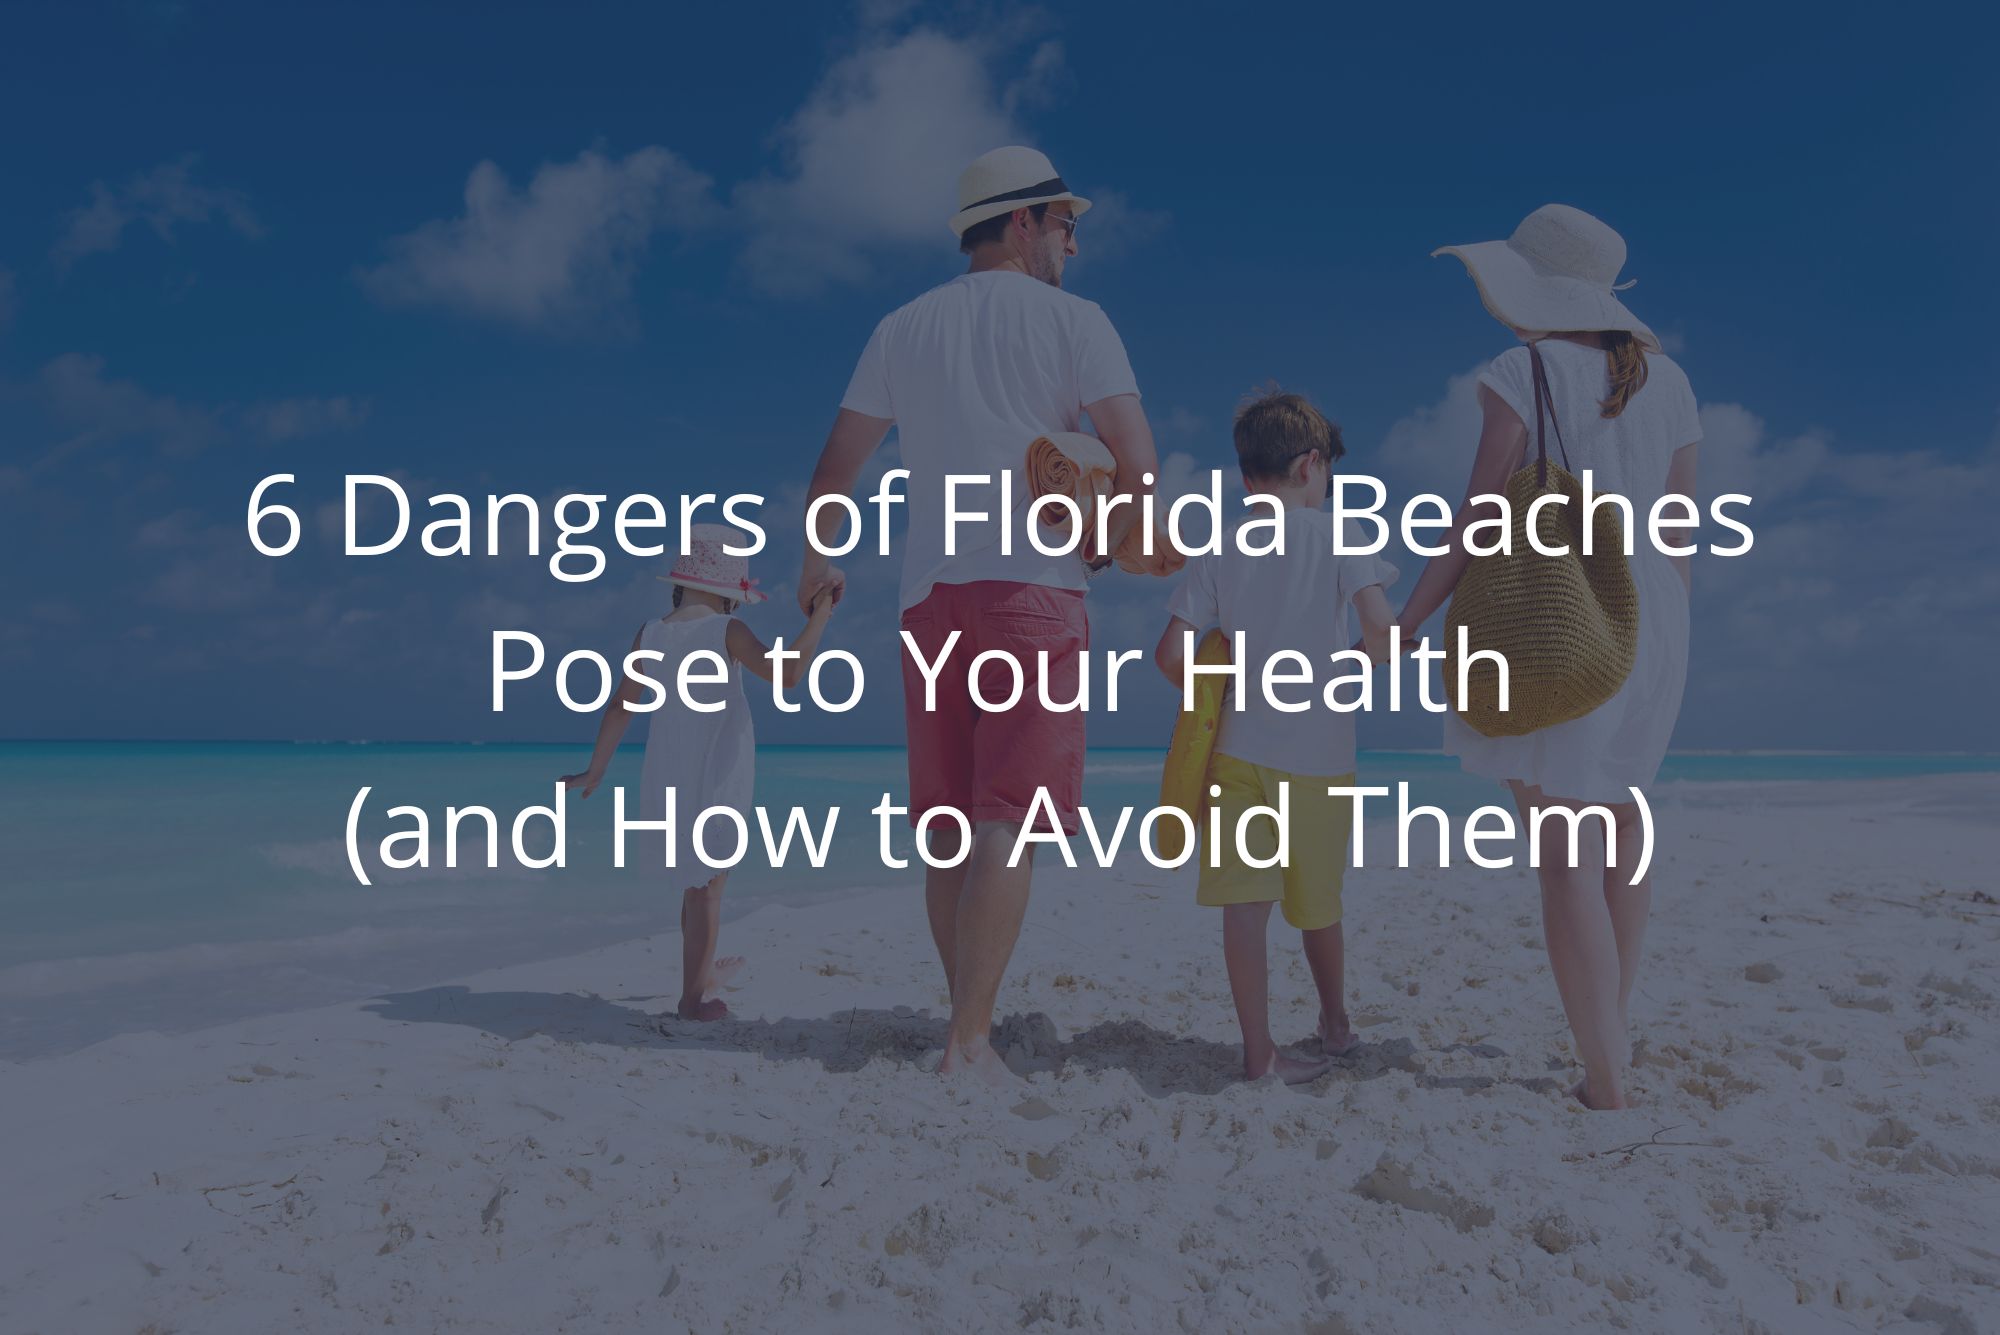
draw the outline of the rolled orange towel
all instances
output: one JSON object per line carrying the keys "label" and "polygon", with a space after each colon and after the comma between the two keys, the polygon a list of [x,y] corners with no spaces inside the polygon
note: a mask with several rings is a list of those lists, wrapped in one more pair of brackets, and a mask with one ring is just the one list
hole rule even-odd
{"label": "rolled orange towel", "polygon": [[[1110,493],[1116,470],[1115,458],[1099,438],[1085,433],[1061,432],[1038,437],[1029,444],[1023,464],[1031,501],[1050,494],[1067,495],[1078,503],[1086,536],[1086,547],[1093,559],[1100,554],[1090,545],[1099,503]],[[1174,574],[1185,564],[1185,556],[1169,543],[1164,532],[1154,527],[1151,555],[1145,551],[1144,527],[1134,524],[1112,555],[1121,570],[1162,577]],[[1065,513],[1049,525],[1067,536],[1069,521]]]}

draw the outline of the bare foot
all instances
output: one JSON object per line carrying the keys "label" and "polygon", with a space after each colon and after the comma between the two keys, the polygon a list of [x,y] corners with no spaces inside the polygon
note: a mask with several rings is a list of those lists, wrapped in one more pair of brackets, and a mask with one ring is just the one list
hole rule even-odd
{"label": "bare foot", "polygon": [[716,957],[711,963],[703,993],[706,999],[725,989],[734,990],[732,983],[745,970],[746,962],[743,956]]}
{"label": "bare foot", "polygon": [[988,1043],[983,1041],[961,1045],[955,1038],[950,1038],[937,1070],[941,1075],[974,1077],[996,1091],[1019,1087],[1020,1081]]}
{"label": "bare foot", "polygon": [[684,997],[679,1003],[676,1013],[683,1020],[707,1022],[725,1019],[730,1013],[725,1003],[716,999],[691,999]]}
{"label": "bare foot", "polygon": [[1588,1088],[1587,1077],[1575,1083],[1567,1092],[1569,1097],[1575,1100],[1587,1109],[1594,1111],[1627,1109],[1629,1105],[1622,1091],[1616,1091],[1610,1098],[1602,1100],[1593,1099]]}
{"label": "bare foot", "polygon": [[1344,1056],[1356,1047],[1360,1042],[1344,1011],[1332,1016],[1322,1012],[1317,1032],[1321,1053],[1330,1058]]}
{"label": "bare foot", "polygon": [[1269,1076],[1276,1076],[1288,1086],[1307,1083],[1326,1073],[1332,1064],[1328,1058],[1306,1059],[1291,1057],[1274,1049],[1268,1059],[1260,1067],[1246,1059],[1245,1079],[1253,1082]]}

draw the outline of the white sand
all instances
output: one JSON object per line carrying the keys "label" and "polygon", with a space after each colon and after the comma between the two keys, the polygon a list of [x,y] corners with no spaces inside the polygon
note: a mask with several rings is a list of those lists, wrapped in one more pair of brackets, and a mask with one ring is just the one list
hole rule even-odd
{"label": "white sand", "polygon": [[[2000,1300],[2000,1083],[1993,816],[2000,780],[1668,789],[1653,931],[1636,1009],[1638,1110],[1586,1115],[1560,1093],[1572,1074],[1528,873],[1366,871],[1348,885],[1350,1003],[1369,1045],[1332,1075],[1300,1090],[1238,1084],[1217,919],[1157,872],[1044,874],[1000,1009],[1021,1091],[999,1102],[929,1074],[941,1028],[940,985],[914,887],[729,923],[723,944],[753,957],[734,1021],[707,1027],[652,1020],[678,983],[672,936],[479,976],[429,991],[165,1037],[135,1034],[60,1058],[0,1067],[0,1331],[41,1331],[966,1329],[1277,1330],[1547,1329],[1605,1322],[1641,1330],[1993,1329]],[[1313,1021],[1295,937],[1274,929],[1280,1038],[1304,1038]]]}

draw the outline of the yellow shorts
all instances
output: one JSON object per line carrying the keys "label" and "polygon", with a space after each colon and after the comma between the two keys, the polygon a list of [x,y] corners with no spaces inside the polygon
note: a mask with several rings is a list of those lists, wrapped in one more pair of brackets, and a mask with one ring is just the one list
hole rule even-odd
{"label": "yellow shorts", "polygon": [[[1200,864],[1197,903],[1210,907],[1280,901],[1286,922],[1300,930],[1315,930],[1337,924],[1342,918],[1342,889],[1352,825],[1352,798],[1328,796],[1327,786],[1352,786],[1354,774],[1330,777],[1301,776],[1252,764],[1216,751],[1211,757],[1207,782],[1221,790],[1209,803],[1221,812],[1219,841],[1214,849],[1204,849]],[[1289,865],[1264,867],[1248,866],[1239,851],[1235,827],[1242,812],[1252,805],[1278,806],[1281,782],[1288,785]],[[1264,814],[1249,823],[1242,836],[1243,851],[1262,862],[1277,853],[1277,821]],[[1205,840],[1209,823],[1204,819],[1201,831]]]}

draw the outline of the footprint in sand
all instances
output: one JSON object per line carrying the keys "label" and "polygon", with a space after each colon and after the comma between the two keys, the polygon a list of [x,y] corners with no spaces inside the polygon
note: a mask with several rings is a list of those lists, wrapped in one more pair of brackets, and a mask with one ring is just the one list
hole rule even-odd
{"label": "footprint in sand", "polygon": [[1384,1154],[1373,1170],[1360,1179],[1351,1190],[1363,1199],[1439,1216],[1450,1222],[1460,1233],[1469,1233],[1475,1228],[1490,1225],[1495,1217],[1492,1207],[1466,1199],[1442,1187],[1423,1187],[1413,1181],[1408,1166]]}
{"label": "footprint in sand", "polygon": [[1877,1124],[1866,1140],[1866,1146],[1870,1148],[1905,1149],[1917,1139],[1917,1133],[1908,1125],[1895,1117],[1887,1117]]}
{"label": "footprint in sand", "polygon": [[1762,1088],[1755,1082],[1740,1076],[1725,1064],[1711,1059],[1702,1061],[1694,1074],[1686,1076],[1677,1082],[1682,1091],[1705,1101],[1718,1112],[1746,1094],[1753,1093]]}

